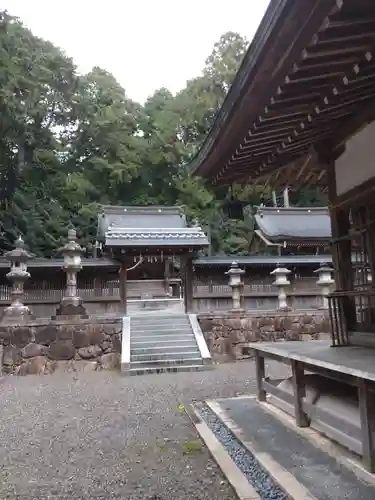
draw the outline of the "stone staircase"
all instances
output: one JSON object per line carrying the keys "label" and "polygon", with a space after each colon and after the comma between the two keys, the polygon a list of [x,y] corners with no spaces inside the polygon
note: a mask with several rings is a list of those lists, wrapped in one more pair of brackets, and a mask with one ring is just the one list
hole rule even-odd
{"label": "stone staircase", "polygon": [[207,369],[210,365],[211,359],[207,346],[195,315],[155,313],[131,316],[129,325],[130,345],[130,353],[127,371],[129,375],[138,375],[148,373],[156,373],[186,371],[195,371]]}

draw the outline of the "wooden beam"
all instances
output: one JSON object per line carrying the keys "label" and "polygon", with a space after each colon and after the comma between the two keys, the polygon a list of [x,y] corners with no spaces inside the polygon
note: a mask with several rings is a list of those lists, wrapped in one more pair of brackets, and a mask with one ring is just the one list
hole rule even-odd
{"label": "wooden beam", "polygon": [[322,45],[311,45],[307,48],[302,51],[302,59],[313,59],[348,55],[351,53],[358,54],[362,53],[368,49],[368,43],[363,43],[354,47],[348,47],[340,41],[331,41],[323,51]]}

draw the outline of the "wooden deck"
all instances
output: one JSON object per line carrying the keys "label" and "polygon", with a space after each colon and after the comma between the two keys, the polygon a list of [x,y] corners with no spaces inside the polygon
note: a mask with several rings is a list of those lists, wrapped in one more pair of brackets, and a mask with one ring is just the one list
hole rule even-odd
{"label": "wooden deck", "polygon": [[250,347],[257,350],[260,349],[263,353],[267,353],[271,357],[283,358],[286,360],[294,360],[309,365],[355,377],[363,378],[375,382],[375,349],[354,346],[332,347],[330,341],[322,340],[307,342],[293,341],[282,343],[251,343]]}
{"label": "wooden deck", "polygon": [[[313,426],[344,446],[362,455],[365,468],[375,473],[375,349],[355,346],[332,347],[329,341],[313,341],[310,342],[260,343],[251,343],[250,347],[255,349],[257,369],[257,396],[259,401],[267,401],[267,392],[282,403],[282,407],[294,414],[297,426],[302,427]],[[292,374],[290,381],[272,381],[266,376],[265,363],[266,358],[278,360],[291,366]]]}

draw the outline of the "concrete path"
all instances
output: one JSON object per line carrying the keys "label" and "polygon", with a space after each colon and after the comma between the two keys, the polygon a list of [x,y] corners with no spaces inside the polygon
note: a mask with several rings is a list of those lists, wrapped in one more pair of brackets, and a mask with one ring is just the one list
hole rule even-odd
{"label": "concrete path", "polygon": [[[112,500],[231,500],[236,497],[198,437],[187,416],[178,409],[179,403],[187,404],[192,402],[253,392],[255,387],[254,366],[251,360],[234,364],[218,365],[210,372],[184,373],[134,377],[122,377],[115,373],[58,373],[51,376],[8,377],[0,386],[0,498],[15,500],[72,500]],[[277,376],[286,369],[272,364],[272,376]]]}

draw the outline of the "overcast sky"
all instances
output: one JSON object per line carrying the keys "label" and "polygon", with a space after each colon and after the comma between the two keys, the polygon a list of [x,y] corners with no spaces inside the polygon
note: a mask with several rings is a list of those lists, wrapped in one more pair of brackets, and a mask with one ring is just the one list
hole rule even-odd
{"label": "overcast sky", "polygon": [[229,1],[207,0],[191,0],[187,2],[172,0],[108,0],[104,2],[85,0],[0,0],[1,10],[7,9],[10,14],[17,15],[36,35],[49,40],[64,50],[75,62],[81,72],[87,72],[96,64],[112,73],[126,90],[128,96],[137,101],[142,102],[157,89],[164,86],[174,93],[184,87],[186,80],[198,75],[215,42],[227,31],[235,31],[251,40],[270,0],[233,0]]}

